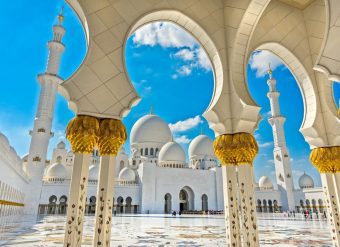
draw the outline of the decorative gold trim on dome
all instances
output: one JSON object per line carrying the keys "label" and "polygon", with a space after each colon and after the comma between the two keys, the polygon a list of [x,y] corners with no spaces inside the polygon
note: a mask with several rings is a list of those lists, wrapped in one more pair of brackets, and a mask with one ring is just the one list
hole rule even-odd
{"label": "decorative gold trim on dome", "polygon": [[316,148],[311,151],[310,158],[311,163],[317,168],[320,173],[335,173],[340,172],[340,146],[334,146],[332,147],[324,147]]}
{"label": "decorative gold trim on dome", "polygon": [[97,132],[99,128],[99,122],[97,118],[83,115],[79,115],[72,119],[69,123],[67,127],[66,133],[66,137],[70,142],[72,149],[74,153],[81,153],[90,154],[93,150],[97,143]]}
{"label": "decorative gold trim on dome", "polygon": [[102,119],[104,120],[100,120],[100,126],[98,132],[98,150],[99,148],[100,155],[111,155],[116,156],[121,146],[123,145],[127,138],[127,134],[126,129],[124,125],[120,120],[114,119]]}
{"label": "decorative gold trim on dome", "polygon": [[252,134],[246,133],[236,133],[234,134],[226,134],[218,136],[215,140],[213,145],[215,154],[220,160],[222,163],[222,165],[233,165],[248,164],[252,164],[255,157],[258,152],[258,147],[257,143],[255,139]]}

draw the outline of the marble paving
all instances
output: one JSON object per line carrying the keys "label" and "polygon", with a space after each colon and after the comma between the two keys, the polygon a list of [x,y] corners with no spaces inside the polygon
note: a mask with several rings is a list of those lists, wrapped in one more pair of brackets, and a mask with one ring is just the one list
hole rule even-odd
{"label": "marble paving", "polygon": [[[160,247],[171,246],[226,246],[225,241],[225,232],[223,216],[216,215],[208,216],[181,216],[173,217],[166,215],[121,215],[113,218],[113,226],[112,231],[111,246],[123,247],[128,246],[134,247],[147,246],[156,246]],[[306,220],[301,217],[293,219],[275,215],[259,216],[260,238],[261,246],[274,246],[278,247],[303,246],[318,246],[322,247],[331,246],[331,238],[327,221],[323,220]],[[5,246],[28,247],[61,247],[63,239],[65,220],[65,216],[47,216],[32,224],[33,220],[27,220],[21,219],[15,223],[7,223],[5,231],[0,232],[0,245]],[[94,221],[94,216],[87,216],[84,228],[83,246],[91,246]]]}

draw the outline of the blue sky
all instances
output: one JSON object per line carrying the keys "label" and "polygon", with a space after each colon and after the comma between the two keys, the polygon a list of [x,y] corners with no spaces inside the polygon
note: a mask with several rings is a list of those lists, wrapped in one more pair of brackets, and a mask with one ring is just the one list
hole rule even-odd
{"label": "blue sky", "polygon": [[[209,104],[213,90],[213,77],[209,62],[201,48],[193,38],[176,26],[166,23],[155,23],[138,30],[128,41],[126,49],[126,63],[129,75],[142,100],[123,121],[129,131],[136,120],[150,111],[152,105],[155,113],[171,124],[175,139],[187,150],[190,141],[202,131],[214,139],[213,131],[209,129],[207,122],[201,115]],[[0,16],[0,24],[3,35],[0,44],[2,48],[1,70],[3,90],[0,91],[0,131],[5,134],[20,156],[28,152],[30,138],[28,132],[33,126],[34,117],[37,106],[40,87],[35,76],[45,70],[47,58],[46,42],[52,38],[51,28],[62,5],[63,1],[14,0],[6,2],[6,9]],[[269,175],[274,182],[274,169],[272,153],[273,143],[271,128],[266,119],[269,111],[269,101],[266,95],[268,88],[266,81],[265,69],[268,61],[271,61],[275,77],[278,82],[277,86],[281,93],[280,100],[282,114],[288,117],[285,126],[287,144],[291,154],[294,174],[298,176],[305,171],[314,177],[319,186],[320,180],[317,172],[308,162],[309,148],[299,131],[303,116],[302,98],[298,86],[289,70],[284,67],[278,59],[269,53],[255,54],[248,68],[248,79],[251,95],[262,108],[261,112],[264,119],[255,134],[261,150],[255,161],[255,174],[257,179],[263,175]],[[84,34],[79,21],[69,8],[65,5],[65,22],[66,34],[63,40],[67,48],[63,56],[60,74],[65,80],[78,68],[86,53]],[[65,140],[64,131],[68,121],[75,115],[68,108],[65,100],[59,94],[57,97],[53,130],[56,136],[50,141],[49,154],[59,140]],[[334,88],[336,100],[340,95],[340,86],[338,82]],[[169,29],[173,35],[169,36]]]}

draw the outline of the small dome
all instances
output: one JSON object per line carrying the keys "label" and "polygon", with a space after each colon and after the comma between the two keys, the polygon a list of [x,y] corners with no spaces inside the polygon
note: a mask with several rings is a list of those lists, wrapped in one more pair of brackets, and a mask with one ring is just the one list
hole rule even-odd
{"label": "small dome", "polygon": [[165,144],[160,150],[158,158],[160,162],[172,161],[176,161],[185,163],[186,159],[185,153],[181,146],[177,143],[172,141]]}
{"label": "small dome", "polygon": [[57,144],[57,148],[60,149],[65,149],[66,144],[62,141],[61,141]]}
{"label": "small dome", "polygon": [[299,186],[301,189],[308,188],[314,188],[314,182],[311,176],[310,176],[305,173],[299,178]]}
{"label": "small dome", "polygon": [[119,174],[119,179],[125,181],[135,181],[135,176],[136,178],[135,172],[131,169],[127,167],[126,167],[122,169]]}
{"label": "small dome", "polygon": [[124,146],[123,146],[119,149],[118,153],[121,154],[126,154],[126,152]]}
{"label": "small dome", "polygon": [[189,146],[189,157],[191,158],[195,156],[203,156],[207,155],[210,156],[214,156],[213,146],[213,142],[208,136],[204,135],[199,135],[192,140]]}
{"label": "small dome", "polygon": [[168,125],[159,117],[155,115],[150,114],[142,117],[134,124],[131,130],[130,137],[130,144],[139,143],[162,143],[164,144],[170,141],[172,137],[170,129]]}
{"label": "small dome", "polygon": [[67,174],[65,166],[60,163],[55,163],[50,166],[47,171],[47,176],[49,177],[62,178],[66,178]]}
{"label": "small dome", "polygon": [[269,177],[265,176],[262,176],[259,180],[259,187],[262,189],[272,189],[273,187],[273,185]]}
{"label": "small dome", "polygon": [[98,175],[99,177],[99,166],[97,165],[92,165],[91,167],[90,165],[89,172],[89,180],[97,180],[99,179]]}

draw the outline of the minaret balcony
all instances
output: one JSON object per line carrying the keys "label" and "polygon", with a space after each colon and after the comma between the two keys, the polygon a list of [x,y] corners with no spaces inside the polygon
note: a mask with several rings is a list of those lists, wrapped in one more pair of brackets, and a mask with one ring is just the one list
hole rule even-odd
{"label": "minaret balcony", "polygon": [[278,98],[280,95],[280,93],[276,91],[272,92],[268,92],[267,95],[268,98]]}
{"label": "minaret balcony", "polygon": [[271,126],[276,125],[283,125],[285,122],[286,118],[283,116],[273,116],[269,118],[268,121],[269,122]]}

